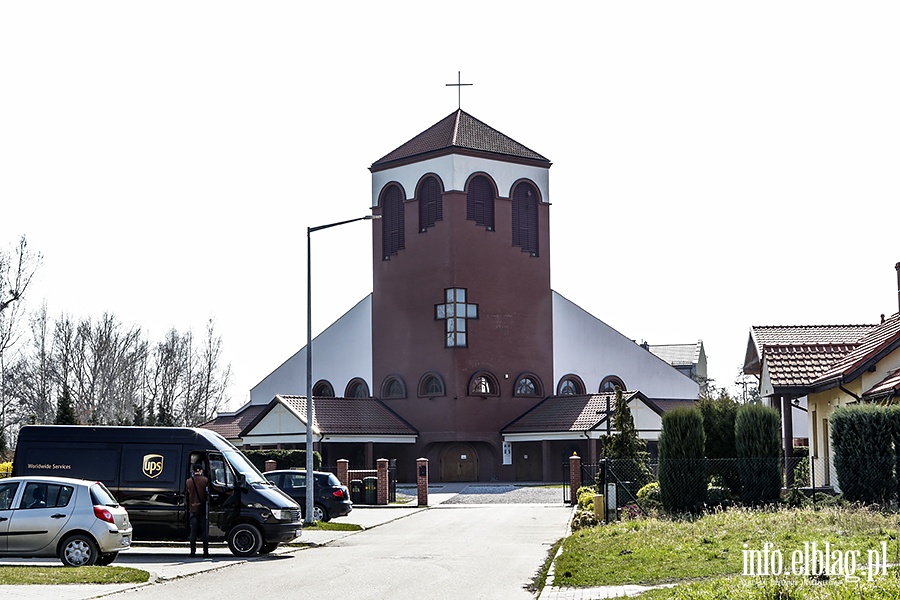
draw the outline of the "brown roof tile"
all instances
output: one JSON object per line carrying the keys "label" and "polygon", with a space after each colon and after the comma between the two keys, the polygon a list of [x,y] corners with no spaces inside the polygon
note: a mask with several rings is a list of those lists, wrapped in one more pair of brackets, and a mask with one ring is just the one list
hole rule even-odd
{"label": "brown roof tile", "polygon": [[[548,397],[529,411],[504,428],[501,433],[566,432],[583,432],[596,427],[607,418],[607,408],[613,412],[615,404],[615,393],[610,393],[597,394]],[[626,402],[640,392],[623,392],[623,398]]]}
{"label": "brown roof tile", "polygon": [[[316,397],[314,404],[314,420],[313,427],[321,433],[332,435],[348,434],[367,435],[418,435],[417,430],[379,400],[374,398],[346,398]],[[306,423],[306,398],[303,396],[277,395],[269,406],[277,402],[281,402],[297,414],[302,422]]]}
{"label": "brown roof tile", "polygon": [[851,381],[860,375],[863,370],[873,365],[883,356],[900,346],[900,313],[896,313],[881,324],[876,326],[859,339],[854,349],[843,356],[817,378],[814,383],[818,386],[826,385],[832,382]]}
{"label": "brown roof tile", "polygon": [[900,368],[889,372],[887,376],[880,382],[862,394],[865,399],[874,399],[886,396],[900,396]]}
{"label": "brown roof tile", "polygon": [[248,403],[233,413],[220,414],[214,419],[200,426],[218,433],[227,439],[231,440],[239,438],[241,431],[261,413],[266,409],[267,405],[252,405]]}
{"label": "brown roof tile", "polygon": [[372,164],[371,170],[376,171],[388,168],[394,164],[412,159],[422,160],[431,154],[445,154],[448,150],[455,149],[489,153],[544,163],[549,167],[550,161],[546,158],[496,130],[461,110],[457,110]]}
{"label": "brown roof tile", "polygon": [[807,386],[855,347],[855,344],[795,344],[793,345],[768,345],[763,348],[763,354],[773,386],[784,387]]}

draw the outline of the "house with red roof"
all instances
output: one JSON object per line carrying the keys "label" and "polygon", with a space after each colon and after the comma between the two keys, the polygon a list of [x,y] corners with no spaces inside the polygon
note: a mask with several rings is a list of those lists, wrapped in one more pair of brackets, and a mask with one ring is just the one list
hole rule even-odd
{"label": "house with red roof", "polygon": [[[833,453],[830,436],[830,416],[838,407],[861,402],[893,403],[900,393],[900,312],[888,318],[883,316],[878,324],[849,325],[777,326],[752,326],[744,366],[744,373],[758,376],[760,393],[766,403],[780,411],[782,416],[785,457],[792,457],[797,418],[802,419],[807,427],[812,481],[815,486],[840,489],[833,466]],[[900,262],[895,266],[900,290]],[[791,485],[791,473],[788,469],[786,484]]]}

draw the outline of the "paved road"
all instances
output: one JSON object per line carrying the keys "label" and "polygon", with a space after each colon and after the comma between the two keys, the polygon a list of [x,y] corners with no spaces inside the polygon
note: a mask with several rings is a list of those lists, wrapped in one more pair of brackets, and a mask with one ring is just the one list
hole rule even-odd
{"label": "paved road", "polygon": [[416,512],[380,526],[335,540],[325,546],[317,547],[234,565],[228,568],[131,590],[108,597],[136,600],[182,598],[218,598],[224,594],[232,598],[340,598],[344,600],[362,600],[404,598],[513,599],[534,600],[525,587],[542,564],[551,545],[564,535],[570,509],[561,505],[499,505],[439,506]]}
{"label": "paved road", "polygon": [[[183,547],[137,546],[122,554],[115,564],[150,571],[152,583],[140,587],[112,585],[0,586],[0,599],[33,600],[80,600],[97,597],[152,599],[186,595],[193,600],[208,598],[282,598],[337,597],[343,600],[404,597],[441,598],[533,598],[524,588],[545,559],[550,545],[564,535],[571,509],[561,504],[558,489],[504,485],[441,484],[429,489],[429,506],[360,507],[335,522],[357,523],[366,529],[352,532],[304,531],[301,539],[312,548],[279,548],[273,556],[244,560],[233,556],[220,544],[212,548],[213,561],[189,560]],[[58,561],[38,559],[1,559],[0,564],[45,564],[62,568]]]}

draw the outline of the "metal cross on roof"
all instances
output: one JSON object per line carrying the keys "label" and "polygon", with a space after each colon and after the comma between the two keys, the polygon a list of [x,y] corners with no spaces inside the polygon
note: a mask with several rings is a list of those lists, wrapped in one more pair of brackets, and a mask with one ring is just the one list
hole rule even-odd
{"label": "metal cross on roof", "polygon": [[445,84],[446,86],[451,87],[457,87],[458,91],[458,108],[461,109],[461,86],[471,86],[474,84],[468,83],[461,83],[461,72],[458,71],[458,83]]}

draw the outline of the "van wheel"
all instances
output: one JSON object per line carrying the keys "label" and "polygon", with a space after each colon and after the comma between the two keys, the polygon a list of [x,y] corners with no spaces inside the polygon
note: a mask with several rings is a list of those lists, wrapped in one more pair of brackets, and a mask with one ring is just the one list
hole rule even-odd
{"label": "van wheel", "polygon": [[258,528],[249,524],[238,524],[229,531],[227,538],[228,547],[234,555],[242,557],[252,556],[258,553],[263,543],[263,538]]}
{"label": "van wheel", "polygon": [[101,554],[96,561],[96,565],[101,566],[107,566],[114,562],[114,561],[118,555],[118,551],[106,554]]}
{"label": "van wheel", "polygon": [[99,550],[97,545],[91,537],[81,534],[76,534],[67,538],[60,547],[58,556],[65,566],[70,567],[91,566],[97,563],[99,556]]}
{"label": "van wheel", "polygon": [[279,543],[267,543],[263,544],[259,551],[260,554],[268,554],[274,551],[278,547]]}

